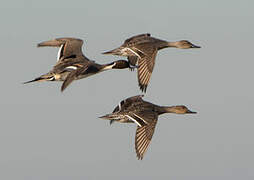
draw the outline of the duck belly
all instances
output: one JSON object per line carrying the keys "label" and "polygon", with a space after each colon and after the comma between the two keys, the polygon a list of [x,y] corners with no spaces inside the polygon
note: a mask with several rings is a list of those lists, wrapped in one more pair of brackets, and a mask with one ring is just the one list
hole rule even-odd
{"label": "duck belly", "polygon": [[87,74],[82,74],[77,77],[77,80],[81,79],[86,78],[95,74],[97,73],[89,73]]}

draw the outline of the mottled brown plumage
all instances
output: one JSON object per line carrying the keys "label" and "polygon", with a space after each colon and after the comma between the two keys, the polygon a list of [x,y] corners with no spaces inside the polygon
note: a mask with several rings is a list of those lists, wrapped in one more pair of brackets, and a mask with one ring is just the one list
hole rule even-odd
{"label": "mottled brown plumage", "polygon": [[114,110],[113,113],[101,117],[99,118],[109,119],[111,125],[115,121],[123,123],[136,123],[137,127],[135,139],[135,146],[136,152],[138,159],[143,159],[145,153],[149,145],[152,138],[159,115],[166,113],[186,114],[189,113],[197,113],[191,111],[186,107],[182,105],[176,106],[159,106],[143,100],[142,97],[144,96],[134,96],[121,101],[119,104]]}
{"label": "mottled brown plumage", "polygon": [[102,53],[105,54],[110,54],[122,56],[127,56],[129,61],[130,65],[134,66],[138,63],[138,80],[141,91],[146,92],[147,87],[151,77],[153,70],[157,53],[158,50],[169,47],[182,48],[180,49],[196,48],[200,48],[200,47],[193,44],[188,41],[184,40],[175,42],[169,42],[152,37],[149,33],[145,34],[142,34],[134,36],[126,40],[125,41],[120,47],[107,52]]}
{"label": "mottled brown plumage", "polygon": [[24,83],[29,83],[39,81],[64,81],[62,85],[61,90],[62,92],[68,86],[75,80],[84,78],[98,73],[106,70],[113,69],[118,69],[131,68],[128,62],[124,60],[118,60],[108,64],[98,64],[93,61],[89,60],[82,52],[82,47],[83,41],[79,39],[73,38],[58,38],[52,40],[46,41],[38,44],[38,47],[52,46],[53,47],[60,47],[58,54],[57,60],[56,64],[51,71],[31,81],[26,82]]}

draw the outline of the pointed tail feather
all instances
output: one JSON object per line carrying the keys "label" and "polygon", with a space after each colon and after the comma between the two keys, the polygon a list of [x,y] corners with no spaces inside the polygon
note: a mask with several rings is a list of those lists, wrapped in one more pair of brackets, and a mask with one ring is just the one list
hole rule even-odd
{"label": "pointed tail feather", "polygon": [[112,120],[119,120],[122,118],[117,114],[113,113],[111,114],[107,114],[103,116],[99,117],[99,118],[103,119]]}
{"label": "pointed tail feather", "polygon": [[108,114],[106,115],[98,117],[102,119],[112,120],[113,119],[112,114]]}
{"label": "pointed tail feather", "polygon": [[43,81],[54,81],[55,79],[54,75],[50,73],[46,73],[48,74],[41,75],[41,76],[30,81],[25,82],[22,84],[27,84],[28,83],[40,81],[40,82]]}
{"label": "pointed tail feather", "polygon": [[114,114],[109,114],[105,115],[98,118],[110,120],[110,125],[111,125],[117,120],[119,120],[119,116],[118,116]]}
{"label": "pointed tail feather", "polygon": [[35,82],[44,80],[42,79],[44,78],[39,77],[37,78],[36,78],[32,80],[24,82],[22,83],[25,84]]}

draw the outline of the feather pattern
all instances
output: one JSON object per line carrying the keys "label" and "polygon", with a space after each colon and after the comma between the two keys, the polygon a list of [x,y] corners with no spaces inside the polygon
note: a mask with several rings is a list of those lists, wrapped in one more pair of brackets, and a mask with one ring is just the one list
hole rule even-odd
{"label": "feather pattern", "polygon": [[57,63],[53,66],[52,70],[45,74],[31,81],[27,81],[26,83],[34,82],[39,81],[64,81],[61,87],[61,91],[63,91],[75,80],[85,78],[91,75],[107,70],[115,68],[115,69],[119,69],[130,68],[129,63],[124,60],[120,60],[107,64],[98,64],[93,61],[88,59],[82,52],[82,48],[83,42],[81,39],[73,38],[59,38],[51,40],[42,42],[38,44],[38,47],[60,47],[57,56]]}
{"label": "feather pattern", "polygon": [[154,133],[155,127],[157,122],[158,114],[154,113],[150,113],[149,115],[148,111],[144,118],[148,121],[149,121],[149,124],[143,125],[145,126],[137,127],[135,139],[135,148],[138,159],[143,159],[144,155],[147,150],[150,143],[153,135]]}
{"label": "feather pattern", "polygon": [[[147,86],[148,86],[155,62],[156,55],[160,44],[164,43],[165,45],[166,41],[161,40],[154,38],[148,33],[146,34],[142,34],[134,36],[125,40],[125,42],[118,48],[111,51],[104,53],[107,54],[112,54],[116,55],[127,56],[129,61],[130,65],[134,66],[138,63],[138,78],[139,86],[142,92],[146,92]],[[127,49],[124,51],[122,50]]]}
{"label": "feather pattern", "polygon": [[158,119],[158,116],[164,113],[173,113],[180,114],[193,113],[197,113],[191,111],[186,107],[182,105],[176,106],[159,106],[146,101],[142,100],[143,94],[138,96],[134,96],[126,99],[120,102],[114,109],[112,113],[99,117],[101,118],[110,120],[110,125],[114,122],[127,123],[136,123],[137,127],[135,139],[135,146],[136,154],[138,159],[142,160],[148,148],[153,136]]}
{"label": "feather pattern", "polygon": [[158,114],[155,110],[155,106],[157,107],[157,106],[153,104],[145,101],[142,99],[143,95],[139,95],[137,96],[131,97],[124,100],[119,103],[114,109],[112,114],[110,114],[100,117],[102,118],[111,120],[110,123],[111,124],[115,121],[117,121],[123,123],[136,123],[138,127],[137,129],[135,141],[135,147],[138,158],[138,159],[142,159],[152,138],[152,137],[157,120],[158,116]]}
{"label": "feather pattern", "polygon": [[147,87],[149,83],[153,70],[157,53],[157,51],[168,47],[172,47],[184,49],[195,48],[200,48],[200,47],[193,44],[188,41],[184,40],[179,41],[175,42],[169,42],[152,37],[149,33],[145,33],[147,34],[142,34],[131,37],[125,40],[123,44],[119,47],[110,51],[103,53],[106,54],[110,54],[123,56],[127,56],[129,61],[130,65],[134,66],[138,63],[138,78],[139,86],[142,92],[146,92]]}

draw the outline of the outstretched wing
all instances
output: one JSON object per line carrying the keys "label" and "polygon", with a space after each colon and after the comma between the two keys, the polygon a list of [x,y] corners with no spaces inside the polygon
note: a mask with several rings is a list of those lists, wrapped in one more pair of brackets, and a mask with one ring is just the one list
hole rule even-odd
{"label": "outstretched wing", "polygon": [[129,53],[128,60],[131,65],[134,66],[138,63],[138,78],[139,86],[142,92],[146,92],[147,87],[149,83],[154,66],[155,62],[155,60],[158,50],[158,48],[155,42],[159,40],[157,40],[147,35],[141,35],[136,37],[132,37],[128,42],[128,47],[126,48],[130,50],[134,53]]}
{"label": "outstretched wing", "polygon": [[116,112],[128,110],[132,105],[135,101],[136,102],[142,101],[143,103],[142,97],[145,95],[136,95],[138,96],[133,96],[123,100],[118,104],[119,105],[115,107],[112,113],[115,113]]}
{"label": "outstretched wing", "polygon": [[87,64],[86,66],[79,68],[75,70],[72,70],[66,78],[61,87],[61,91],[64,91],[67,87],[68,86],[76,79],[77,79],[78,75],[87,70],[89,66]]}
{"label": "outstretched wing", "polygon": [[140,47],[141,51],[143,51],[145,55],[140,58],[138,58],[138,80],[141,91],[146,92],[147,87],[149,83],[151,76],[154,67],[156,55],[157,55],[157,50],[155,47],[148,44],[148,45]]}
{"label": "outstretched wing", "polygon": [[135,142],[135,148],[138,159],[143,159],[144,155],[147,150],[153,136],[154,132],[158,117],[158,114],[150,111],[148,112],[143,112],[142,114],[142,118],[147,121],[147,124],[143,126],[138,126],[136,131]]}
{"label": "outstretched wing", "polygon": [[[73,81],[77,79],[84,78],[97,73],[98,71],[99,73],[99,70],[95,63],[86,63],[85,65],[84,63],[82,67],[73,66],[78,68],[76,70],[72,70],[67,77],[62,85],[61,90],[62,91]],[[66,68],[68,68],[72,67],[70,66],[68,67]]]}
{"label": "outstretched wing", "polygon": [[148,37],[152,36],[148,33],[144,34],[140,34],[135,36],[133,36],[129,38],[124,41],[124,44],[130,46],[134,45],[138,43],[142,43],[148,39],[150,38]]}
{"label": "outstretched wing", "polygon": [[42,42],[37,45],[39,47],[51,46],[52,47],[60,47],[59,50],[57,58],[58,61],[62,59],[69,58],[71,57],[74,58],[78,56],[83,56],[82,49],[83,42],[81,39],[71,38],[59,38],[51,40]]}

